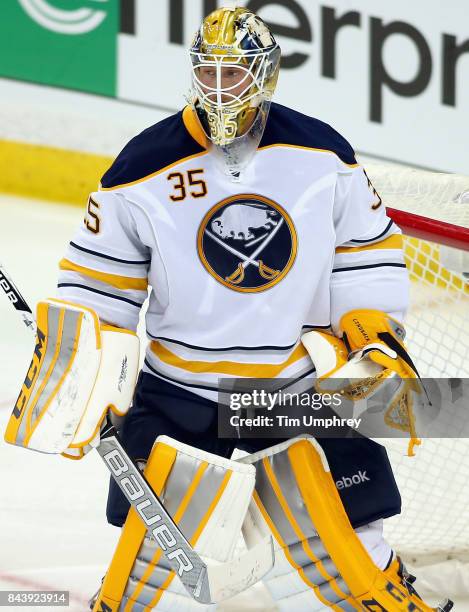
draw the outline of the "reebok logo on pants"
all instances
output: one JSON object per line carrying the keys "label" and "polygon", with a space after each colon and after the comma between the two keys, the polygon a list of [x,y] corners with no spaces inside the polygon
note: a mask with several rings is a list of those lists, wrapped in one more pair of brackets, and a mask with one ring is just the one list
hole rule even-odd
{"label": "reebok logo on pants", "polygon": [[354,474],[350,477],[344,476],[335,483],[338,490],[340,490],[354,486],[362,483],[366,481],[370,481],[370,478],[366,475],[366,471],[359,470],[357,474]]}

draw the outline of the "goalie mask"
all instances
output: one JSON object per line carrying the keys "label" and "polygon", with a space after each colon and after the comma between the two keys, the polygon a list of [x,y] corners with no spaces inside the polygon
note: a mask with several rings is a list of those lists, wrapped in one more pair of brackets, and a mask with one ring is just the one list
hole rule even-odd
{"label": "goalie mask", "polygon": [[190,51],[192,66],[192,85],[190,101],[218,159],[222,161],[224,171],[236,179],[249,162],[258,147],[265,127],[271,100],[277,83],[281,52],[273,36],[264,22],[255,14],[244,8],[220,8],[206,17],[196,35]]}

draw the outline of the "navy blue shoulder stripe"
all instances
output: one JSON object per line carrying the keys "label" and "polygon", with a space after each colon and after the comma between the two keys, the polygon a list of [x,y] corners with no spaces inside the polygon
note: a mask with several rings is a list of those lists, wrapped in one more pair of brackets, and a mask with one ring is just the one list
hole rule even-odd
{"label": "navy blue shoulder stripe", "polygon": [[186,343],[182,341],[162,336],[157,336],[153,335],[147,330],[147,335],[154,340],[160,340],[184,346],[184,347],[200,351],[215,352],[225,352],[238,350],[239,351],[251,351],[274,350],[283,351],[292,349],[297,343],[296,341],[292,344],[284,346],[269,345],[261,346],[236,346],[213,348],[203,347]]}
{"label": "navy blue shoulder stripe", "polygon": [[283,391],[297,383],[305,378],[310,375],[316,373],[316,369],[313,365],[313,367],[308,369],[304,372],[297,378],[292,380],[289,380],[289,382],[277,388],[276,391]]}
{"label": "navy blue shoulder stripe", "polygon": [[101,258],[125,264],[140,265],[146,265],[151,263],[151,259],[145,260],[126,260],[118,258],[95,251],[81,246],[71,241],[70,246],[75,249]]}
{"label": "navy blue shoulder stripe", "polygon": [[370,269],[376,268],[387,267],[405,268],[407,267],[405,263],[389,262],[384,263],[370,264],[358,266],[345,267],[341,268],[336,268],[332,270],[332,273],[345,272],[350,271]]}
{"label": "navy blue shoulder stripe", "polygon": [[136,302],[127,298],[108,293],[85,285],[74,283],[60,283],[56,286],[59,288],[64,288],[68,287],[81,289],[107,297],[127,303],[140,309],[143,303]]}
{"label": "navy blue shoulder stripe", "polygon": [[[135,137],[127,144],[101,179],[102,188],[110,188],[130,183],[150,175],[182,159],[206,151],[203,147],[194,140],[186,128],[180,111],[148,128]],[[345,164],[357,164],[353,149],[347,141],[328,124],[278,104],[272,103],[266,127],[260,144],[260,148],[276,144],[287,144],[333,151]]]}
{"label": "navy blue shoulder stripe", "polygon": [[152,373],[154,375],[167,381],[186,387],[196,388],[211,391],[218,391],[220,386],[216,385],[206,385],[196,384],[174,378],[168,376],[155,369],[145,357],[144,363]]}
{"label": "navy blue shoulder stripe", "polygon": [[265,131],[260,144],[260,148],[277,144],[285,144],[332,151],[346,164],[357,164],[355,153],[348,141],[329,125],[315,118],[310,117],[287,107],[272,102]]}
{"label": "navy blue shoulder stripe", "polygon": [[392,219],[388,222],[388,223],[385,229],[380,233],[372,238],[364,240],[354,239],[350,240],[350,242],[359,244],[372,242],[377,240],[382,237],[385,236],[392,227],[394,223]]}
{"label": "navy blue shoulder stripe", "polygon": [[148,128],[135,137],[127,144],[101,179],[102,188],[110,188],[136,181],[152,174],[178,161],[195,154],[203,152],[205,149],[194,140],[186,129],[182,117],[182,110]]}

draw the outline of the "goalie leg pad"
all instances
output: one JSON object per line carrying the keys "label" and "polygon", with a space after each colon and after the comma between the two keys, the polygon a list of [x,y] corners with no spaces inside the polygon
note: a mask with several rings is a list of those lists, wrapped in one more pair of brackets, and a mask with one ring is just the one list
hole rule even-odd
{"label": "goalie leg pad", "polygon": [[[340,499],[323,451],[314,439],[302,436],[239,460],[256,466],[256,488],[250,510],[250,519],[259,529],[258,537],[271,532],[276,540],[276,558],[274,567],[264,580],[280,610],[314,611],[328,609],[349,611],[366,609],[393,612],[412,610],[424,612],[432,610],[393,575],[380,569],[373,561],[359,537],[352,527]],[[371,548],[377,547],[376,537],[364,542]]]}
{"label": "goalie leg pad", "polygon": [[[145,475],[152,487],[162,500],[166,508],[198,553],[204,557],[219,562],[225,562],[232,558],[244,518],[251,499],[255,481],[255,470],[253,466],[241,464],[195,448],[161,435],[155,443],[145,469]],[[166,562],[161,550],[152,539],[148,538],[143,523],[133,507],[129,513],[113,558],[94,608],[96,611],[104,609],[111,611],[123,610],[136,612],[145,609],[189,611],[215,609],[216,606],[204,606],[191,599],[182,585]]]}
{"label": "goalie leg pad", "polygon": [[291,442],[287,442],[241,459],[244,462],[252,462],[256,469],[256,487],[250,512],[255,524],[259,526],[263,535],[272,532],[275,537],[275,566],[264,580],[267,587],[280,610],[322,610],[333,605],[338,609],[349,611],[358,609],[355,605],[349,589],[318,536],[295,480],[288,453]]}

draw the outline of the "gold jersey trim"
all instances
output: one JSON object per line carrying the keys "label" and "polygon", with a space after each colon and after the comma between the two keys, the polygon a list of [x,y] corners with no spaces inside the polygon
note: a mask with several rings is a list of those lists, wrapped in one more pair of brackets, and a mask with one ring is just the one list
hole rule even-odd
{"label": "gold jersey trim", "polygon": [[353,168],[357,168],[361,167],[359,163],[352,164],[348,164],[342,160],[338,154],[333,150],[317,148],[304,146],[300,145],[296,145],[284,143],[274,143],[276,144],[266,145],[258,148],[258,151],[266,150],[272,148],[278,147],[298,149],[330,154],[335,156],[346,166]]}
{"label": "gold jersey trim", "polygon": [[182,114],[183,122],[187,130],[192,138],[201,146],[205,149],[207,148],[207,140],[206,136],[194,111],[191,106],[187,105],[184,109]]}
{"label": "gold jersey trim", "polygon": [[104,192],[113,191],[142,183],[155,177],[166,172],[174,167],[191,160],[206,155],[209,151],[205,150],[203,151],[178,160],[172,163],[167,166],[156,171],[148,175],[136,180],[111,187],[104,187],[100,186],[98,190]]}
{"label": "gold jersey trim", "polygon": [[338,254],[349,253],[349,254],[366,251],[389,249],[395,249],[402,250],[403,246],[403,237],[399,234],[395,234],[379,242],[374,243],[366,246],[348,247],[340,247],[336,248],[335,253]]}
{"label": "gold jersey trim", "polygon": [[300,343],[287,359],[281,363],[277,364],[244,363],[228,361],[190,361],[178,356],[165,347],[159,341],[151,341],[150,346],[152,351],[156,357],[166,364],[178,368],[194,373],[224,374],[228,375],[237,376],[259,378],[275,378],[284,370],[289,366],[303,358],[309,355],[306,350]]}
{"label": "gold jersey trim", "polygon": [[59,266],[60,270],[76,272],[117,288],[125,290],[133,290],[146,291],[148,287],[148,282],[147,278],[138,278],[116,275],[102,272],[82,266],[78,265],[71,261],[65,258],[60,261]]}
{"label": "gold jersey trim", "polygon": [[[201,126],[199,121],[192,108],[188,104],[183,111],[183,121],[186,128],[193,139],[200,145],[205,148],[207,148],[207,138]],[[351,168],[356,168],[360,167],[360,163],[348,164],[341,159],[335,151],[331,150],[284,143],[276,143],[274,144],[258,147],[258,151],[266,150],[270,148],[279,147],[299,149],[331,154],[332,154],[339,158],[342,163]]]}

